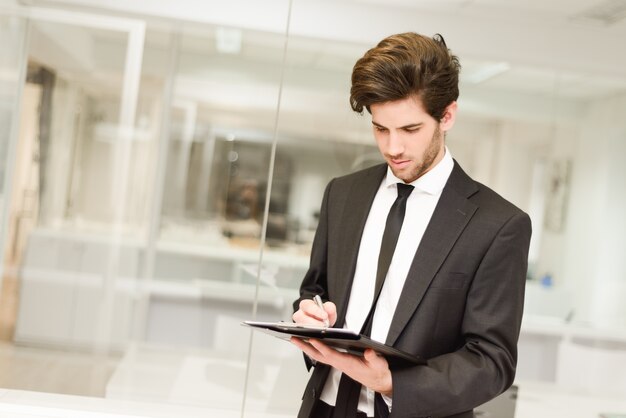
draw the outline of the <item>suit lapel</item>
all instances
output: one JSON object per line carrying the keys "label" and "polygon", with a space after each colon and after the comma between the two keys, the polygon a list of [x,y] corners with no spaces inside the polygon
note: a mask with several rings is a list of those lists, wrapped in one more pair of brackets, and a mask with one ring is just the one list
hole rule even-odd
{"label": "suit lapel", "polygon": [[338,315],[337,324],[343,325],[348,303],[348,297],[350,292],[355,271],[359,248],[364,227],[374,199],[387,169],[387,164],[382,164],[366,172],[366,176],[351,185],[341,217],[342,233],[340,237],[340,244],[339,248],[341,252],[339,260],[346,260],[339,263],[339,267],[335,301],[338,309]]}
{"label": "suit lapel", "polygon": [[435,275],[453,247],[456,241],[477,209],[477,206],[466,198],[477,191],[477,186],[463,171],[456,163],[445,187],[430,221],[425,231],[407,276],[387,337],[386,344],[393,345],[417,308]]}

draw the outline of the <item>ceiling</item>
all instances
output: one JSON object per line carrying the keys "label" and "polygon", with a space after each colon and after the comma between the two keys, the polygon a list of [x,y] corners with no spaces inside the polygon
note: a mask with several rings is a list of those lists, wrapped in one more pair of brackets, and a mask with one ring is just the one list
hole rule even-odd
{"label": "ceiling", "polygon": [[[154,56],[166,57],[172,30],[184,30],[181,47],[185,55],[179,69],[178,93],[185,99],[197,101],[217,115],[229,116],[228,109],[241,108],[240,123],[244,126],[266,126],[258,118],[265,118],[271,127],[285,41],[286,20],[289,15],[289,34],[282,111],[290,117],[281,120],[288,132],[303,133],[318,130],[322,119],[330,135],[334,132],[346,135],[346,121],[352,121],[346,98],[352,65],[365,51],[387,34],[410,30],[428,34],[443,33],[451,49],[462,59],[461,98],[464,108],[478,117],[515,117],[528,120],[549,122],[554,119],[555,107],[574,121],[579,115],[576,110],[587,102],[626,92],[626,20],[605,23],[581,18],[581,13],[604,3],[593,0],[550,1],[521,0],[294,0],[290,12],[288,0],[264,0],[263,7],[253,0],[186,0],[151,2],[147,0],[66,0],[28,1],[36,6],[72,8],[140,18],[149,20],[144,73],[162,76],[167,67]],[[101,30],[85,30],[83,36],[44,29],[42,34],[56,41],[59,53],[58,66],[83,66],[86,84],[93,76],[106,80],[105,72],[118,73],[123,64],[124,36]],[[215,45],[216,32],[223,27],[241,31],[242,47],[237,54],[220,54]],[[89,63],[71,56],[90,48],[94,50]],[[42,47],[39,54],[53,60],[50,48]],[[616,8],[626,8],[626,0],[610,0]],[[93,45],[84,45],[88,38]],[[107,85],[122,85],[118,81]]]}
{"label": "ceiling", "polygon": [[[508,15],[512,13],[530,15],[535,15],[536,17],[560,20],[584,20],[585,16],[589,17],[594,11],[598,12],[607,11],[613,12],[613,17],[621,19],[621,23],[616,21],[617,26],[624,25],[626,2],[622,0],[553,0],[549,1],[541,0],[527,0],[523,1],[517,0],[342,0],[356,3],[382,5],[389,7],[395,7],[422,10],[436,10],[446,12],[462,11],[472,13],[487,13],[494,16],[501,15]],[[622,14],[615,13],[620,10]],[[599,20],[598,24],[604,23]]]}
{"label": "ceiling", "polygon": [[[208,24],[259,32],[284,34],[289,20],[289,33],[294,37],[333,41],[338,44],[371,45],[389,34],[404,31],[415,31],[427,34],[442,33],[452,49],[474,68],[482,61],[490,63],[504,62],[510,65],[511,83],[506,83],[507,77],[500,77],[500,84],[519,86],[519,82],[529,73],[546,70],[548,79],[554,79],[554,72],[568,74],[560,82],[568,82],[571,76],[582,78],[597,77],[603,78],[602,84],[616,82],[616,86],[621,86],[620,79],[626,79],[626,0],[346,0],[293,0],[290,8],[290,0],[162,0],[158,2],[146,0],[22,0],[23,4],[103,11],[165,21]],[[595,10],[599,14],[603,11],[616,21],[609,22],[582,16]]]}

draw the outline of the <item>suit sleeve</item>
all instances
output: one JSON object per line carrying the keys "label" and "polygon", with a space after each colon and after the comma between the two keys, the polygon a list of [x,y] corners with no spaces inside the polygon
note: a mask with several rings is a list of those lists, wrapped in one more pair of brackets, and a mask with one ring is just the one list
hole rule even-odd
{"label": "suit sleeve", "polygon": [[[320,295],[324,301],[328,300],[327,281],[328,216],[328,204],[331,186],[333,182],[332,180],[327,186],[325,190],[320,211],[319,221],[312,246],[309,268],[300,286],[300,297],[294,301],[293,306],[294,312],[298,310],[300,301],[304,299],[311,299],[316,295]],[[304,355],[305,363],[308,370],[315,364],[308,356]]]}
{"label": "suit sleeve", "polygon": [[528,253],[531,231],[530,218],[521,211],[509,219],[499,230],[480,263],[468,292],[461,330],[463,345],[456,351],[430,359],[426,365],[392,371],[393,385],[392,417],[414,417],[447,416],[470,410],[503,392],[513,383],[517,359],[517,344],[522,318]]}
{"label": "suit sleeve", "polygon": [[317,293],[324,301],[328,300],[327,293],[327,265],[328,233],[328,212],[329,196],[333,181],[331,181],[327,186],[325,190],[320,211],[319,222],[316,231],[312,246],[309,268],[300,286],[300,296],[293,304],[294,312],[298,310],[300,301],[304,299],[312,299]]}

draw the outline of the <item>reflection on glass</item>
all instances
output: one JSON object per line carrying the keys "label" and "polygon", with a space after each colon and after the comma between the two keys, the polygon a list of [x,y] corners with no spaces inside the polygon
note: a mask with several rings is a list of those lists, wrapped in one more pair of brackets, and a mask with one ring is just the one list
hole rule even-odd
{"label": "reflection on glass", "polygon": [[[291,260],[293,267],[283,264],[268,255],[263,258],[263,269],[266,273],[265,280],[261,279],[260,286],[282,304],[283,310],[266,320],[291,320],[293,300],[297,298],[299,285],[308,267],[310,249],[318,221],[319,211],[325,187],[331,179],[383,162],[373,139],[367,116],[359,117],[351,111],[348,100],[350,75],[353,64],[365,47],[355,45],[291,37],[287,54],[286,72],[282,94],[281,117],[278,128],[278,140],[268,223],[268,243],[276,254]],[[246,413],[256,416],[278,414],[296,416],[307,376],[301,353],[285,341],[259,334],[254,336],[251,354],[250,375],[247,388],[251,394],[246,406]],[[271,223],[273,219],[282,221],[275,225]]]}
{"label": "reflection on glass", "polygon": [[21,66],[25,32],[25,22],[21,19],[8,16],[0,16],[0,37],[3,41],[3,46],[0,52],[0,207],[4,207],[2,204],[4,197],[4,188],[6,172],[8,152],[13,126],[13,120],[15,113],[15,107],[17,102],[19,74]]}
{"label": "reflection on glass", "polygon": [[[280,35],[208,26],[162,32],[154,28],[148,31],[146,61],[153,62],[161,49],[172,48],[171,74],[162,75],[163,85],[172,84],[171,100],[163,105],[166,128],[163,164],[155,169],[163,174],[161,208],[154,245],[154,263],[147,287],[150,294],[146,316],[144,333],[146,344],[140,343],[126,351],[107,387],[114,398],[180,402],[235,411],[241,410],[246,377],[249,331],[238,324],[251,317],[255,300],[257,278],[275,280],[269,269],[259,272],[262,229],[272,148],[273,126],[276,116],[284,37]],[[272,249],[287,238],[286,216],[289,184],[277,184],[282,196],[268,202],[274,217],[267,255],[288,271],[300,266],[288,256]],[[285,308],[283,300],[264,290],[259,293],[258,316],[269,318],[282,315]],[[163,387],[146,390],[142,370],[156,359],[163,365]],[[277,158],[275,167],[289,173],[290,161]],[[275,287],[285,281],[282,269]],[[254,389],[249,396],[261,396]]]}
{"label": "reflection on glass", "polygon": [[[43,108],[40,116],[43,133],[39,138],[41,150],[41,227],[66,228],[97,233],[107,233],[116,221],[116,214],[122,204],[124,231],[136,234],[141,230],[146,210],[146,188],[133,178],[146,175],[146,165],[155,141],[153,135],[141,123],[131,137],[121,137],[118,124],[126,44],[124,35],[112,32],[46,23],[35,23],[32,28],[29,73],[31,77],[29,82],[41,85],[43,90]],[[119,194],[121,180],[117,174],[123,171],[122,151],[129,149],[133,163],[125,197]],[[88,38],[88,50],[83,47],[70,51],[56,47],[76,38]]]}
{"label": "reflection on glass", "polygon": [[240,248],[258,248],[264,207],[271,150],[272,128],[278,95],[282,36],[220,28],[205,28],[204,30],[186,31],[182,36],[171,111],[171,127],[163,202],[162,238],[166,241],[178,239],[190,243],[211,241],[217,245],[227,244]]}
{"label": "reflection on glass", "polygon": [[[134,135],[121,135],[119,125],[127,34],[118,30],[95,29],[68,23],[56,23],[34,20],[30,22],[28,56],[19,58],[27,65],[27,75],[19,110],[20,126],[12,176],[12,197],[7,203],[9,223],[4,267],[13,273],[18,286],[10,295],[16,308],[11,339],[19,343],[84,350],[121,348],[129,341],[133,302],[130,283],[138,276],[139,250],[137,243],[120,239],[114,242],[116,228],[126,237],[132,232],[135,239],[141,229],[147,204],[145,190],[136,187],[141,180],[125,183],[120,174],[125,172],[124,153],[135,154],[135,164],[129,173],[144,177],[153,139],[138,129]],[[34,379],[20,389],[47,390],[44,382]],[[93,359],[95,376],[106,358]],[[106,375],[100,375],[97,385],[101,394],[104,390]],[[78,390],[83,395],[88,389],[85,385]],[[20,45],[15,39],[11,46]]]}
{"label": "reflection on glass", "polygon": [[11,200],[5,188],[7,179],[11,177],[9,171],[13,165],[9,153],[17,128],[17,104],[19,100],[19,81],[21,76],[26,28],[25,21],[14,17],[0,15],[0,37],[3,45],[0,49],[0,222],[0,263],[0,326],[0,340],[10,339],[14,331],[16,314],[14,296],[18,287],[14,269],[5,267],[4,260],[10,260],[15,252],[4,246],[15,235],[14,230],[10,225],[5,231],[5,217],[10,215],[7,203]]}

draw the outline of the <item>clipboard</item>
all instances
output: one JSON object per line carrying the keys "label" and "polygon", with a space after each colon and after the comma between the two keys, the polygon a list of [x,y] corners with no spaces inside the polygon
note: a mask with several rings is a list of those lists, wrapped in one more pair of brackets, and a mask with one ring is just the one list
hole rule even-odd
{"label": "clipboard", "polygon": [[346,352],[354,355],[363,356],[365,349],[370,348],[383,355],[391,366],[397,367],[426,364],[425,360],[418,356],[410,354],[374,340],[366,336],[347,329],[339,328],[309,326],[286,322],[271,322],[243,321],[242,325],[248,326],[273,336],[287,341],[292,337],[299,338],[305,342],[311,338],[318,339],[339,351]]}

